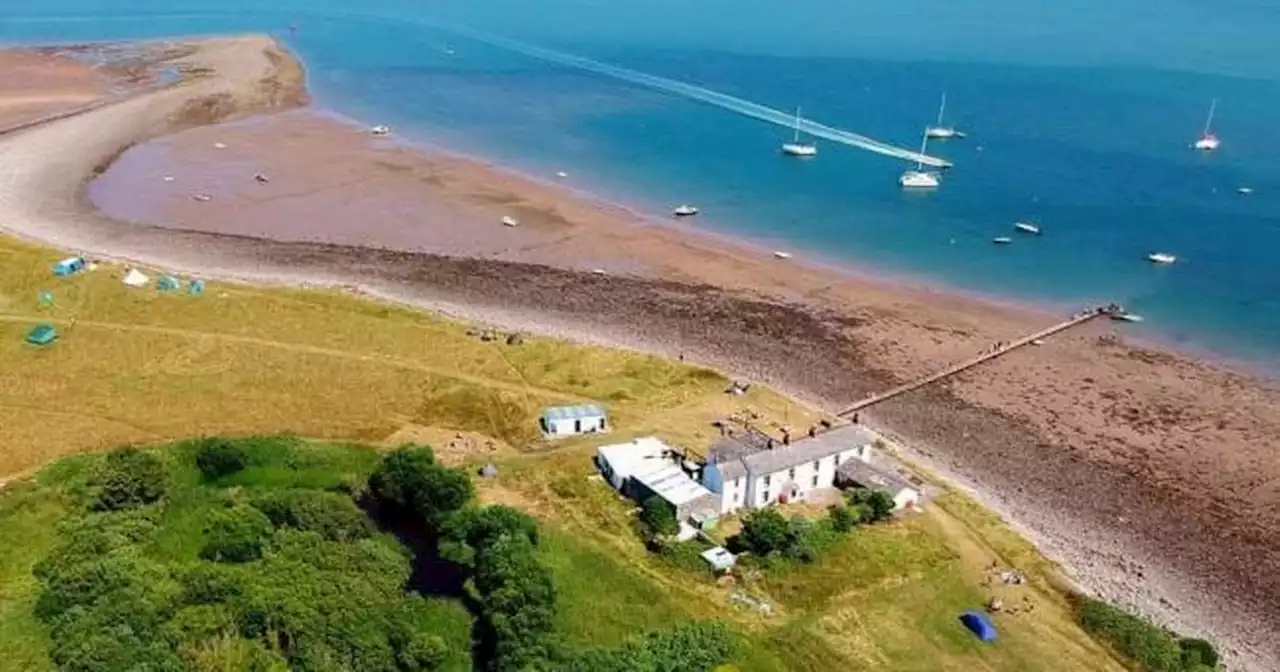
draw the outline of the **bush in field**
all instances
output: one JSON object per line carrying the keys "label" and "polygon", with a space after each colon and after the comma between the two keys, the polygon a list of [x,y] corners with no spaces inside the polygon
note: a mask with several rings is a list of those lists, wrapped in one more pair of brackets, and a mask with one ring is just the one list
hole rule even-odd
{"label": "bush in field", "polygon": [[756,555],[763,556],[783,552],[791,545],[791,527],[789,522],[774,508],[766,508],[753,511],[744,518],[741,531],[736,541],[746,550]]}
{"label": "bush in field", "polygon": [[1196,669],[1184,664],[1183,650],[1179,648],[1178,642],[1166,631],[1143,619],[1104,602],[1082,597],[1078,607],[1078,616],[1083,629],[1106,641],[1141,665],[1146,672],[1179,672]]}
{"label": "bush in field", "polygon": [[1205,640],[1197,638],[1181,638],[1178,643],[1182,653],[1182,659],[1184,666],[1187,670],[1195,670],[1199,667],[1215,669],[1219,661],[1219,655],[1213,644]]}
{"label": "bush in field", "polygon": [[404,511],[420,515],[431,529],[438,529],[449,516],[469,503],[474,496],[474,487],[468,474],[461,470],[449,468],[437,463],[430,447],[406,446],[393,451],[384,458],[369,480],[370,491],[380,500]]}
{"label": "bush in field", "polygon": [[861,510],[853,507],[840,505],[833,505],[828,508],[828,517],[833,531],[840,533],[846,533],[851,531],[862,522]]}
{"label": "bush in field", "polygon": [[202,558],[218,562],[239,563],[252,561],[261,557],[263,549],[273,532],[272,522],[263,513],[252,507],[240,506],[216,513],[204,530],[205,543],[200,553]]}
{"label": "bush in field", "polygon": [[213,480],[236,473],[244,469],[248,461],[248,457],[244,450],[232,442],[224,439],[210,438],[201,440],[197,443],[196,456],[196,465],[205,478]]}
{"label": "bush in field", "polygon": [[639,514],[639,520],[647,535],[663,535],[668,536],[676,534],[679,528],[675,509],[667,501],[655,495],[644,500]]}
{"label": "bush in field", "polygon": [[504,536],[512,536],[526,539],[536,547],[538,540],[537,523],[533,518],[511,507],[500,505],[481,507],[468,507],[457,512],[445,522],[441,531],[441,552],[444,557],[465,566],[472,566],[477,554]]}
{"label": "bush in field", "polygon": [[168,475],[163,461],[156,456],[129,446],[108,454],[103,464],[94,476],[91,483],[97,492],[94,507],[99,510],[116,510],[147,505],[158,501],[164,497],[168,486]]}
{"label": "bush in field", "polygon": [[301,489],[270,491],[254,499],[251,505],[263,513],[276,526],[315,532],[332,541],[344,541],[365,538],[372,534],[373,528],[364,512],[347,496],[335,493]]}
{"label": "bush in field", "polygon": [[886,490],[876,489],[856,488],[846,492],[846,498],[850,507],[859,512],[863,521],[873,523],[888,519],[891,515],[896,505],[891,495]]}

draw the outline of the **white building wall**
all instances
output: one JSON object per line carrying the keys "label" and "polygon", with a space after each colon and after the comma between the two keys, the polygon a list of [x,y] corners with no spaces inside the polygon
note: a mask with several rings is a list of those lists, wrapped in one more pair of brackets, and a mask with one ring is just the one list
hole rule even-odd
{"label": "white building wall", "polygon": [[578,419],[555,419],[549,421],[551,434],[558,436],[566,436],[604,431],[606,419],[602,416],[592,416]]}

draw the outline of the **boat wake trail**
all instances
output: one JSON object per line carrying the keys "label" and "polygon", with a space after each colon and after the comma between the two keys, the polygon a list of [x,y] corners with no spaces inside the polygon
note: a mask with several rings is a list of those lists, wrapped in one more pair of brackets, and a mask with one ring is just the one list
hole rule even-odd
{"label": "boat wake trail", "polygon": [[[716,106],[749,117],[790,128],[796,127],[797,122],[792,114],[699,86],[517,41],[458,27],[449,27],[447,30],[476,41],[562,65],[587,71]],[[858,134],[806,120],[799,120],[799,129],[810,135],[853,147],[934,167],[947,167],[951,165],[947,160],[892,145]]]}
{"label": "boat wake trail", "polygon": [[[416,24],[538,59],[589,72],[716,106],[742,115],[789,128],[797,127],[806,134],[856,148],[937,168],[948,167],[952,164],[943,159],[886,143],[852,132],[803,119],[797,121],[792,114],[693,84],[646,73],[474,30],[463,26],[447,24],[414,16],[394,16],[362,11],[306,10],[305,17],[389,25]],[[288,15],[282,10],[257,10],[233,13],[222,11],[176,12],[145,14],[115,14],[96,16],[85,15],[34,17],[6,16],[3,20],[36,23],[76,23],[106,21],[134,21],[164,19],[181,19],[188,20],[235,17],[242,20],[252,16],[279,18]]]}

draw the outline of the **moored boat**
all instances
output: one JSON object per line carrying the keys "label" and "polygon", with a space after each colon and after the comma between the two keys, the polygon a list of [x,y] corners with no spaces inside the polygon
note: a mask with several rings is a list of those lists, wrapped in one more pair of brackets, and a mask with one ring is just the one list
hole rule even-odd
{"label": "moored boat", "polygon": [[1040,235],[1042,232],[1039,226],[1035,224],[1026,222],[1015,222],[1014,227],[1017,230],[1026,233],[1036,235]]}
{"label": "moored boat", "polygon": [[1174,264],[1177,260],[1177,256],[1168,253],[1158,252],[1147,254],[1148,261],[1158,264]]}
{"label": "moored boat", "polygon": [[807,142],[802,142],[800,138],[801,134],[800,126],[801,124],[800,108],[797,108],[796,113],[793,141],[781,144],[781,152],[787,155],[797,157],[812,157],[817,155],[817,144],[811,141]]}
{"label": "moored boat", "polygon": [[687,204],[684,204],[674,209],[673,214],[677,217],[687,217],[697,215],[699,212],[698,208]]}

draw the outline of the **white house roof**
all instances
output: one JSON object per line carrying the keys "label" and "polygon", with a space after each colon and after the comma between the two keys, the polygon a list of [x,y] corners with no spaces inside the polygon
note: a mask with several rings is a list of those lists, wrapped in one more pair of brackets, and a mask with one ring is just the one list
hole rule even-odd
{"label": "white house roof", "polygon": [[672,448],[655,437],[645,437],[626,443],[601,446],[597,449],[598,457],[608,463],[613,472],[622,478],[633,478],[673,505],[679,506],[704,496],[711,495],[710,491],[690,478],[670,457]]}
{"label": "white house roof", "polygon": [[673,505],[677,507],[703,497],[713,496],[709,490],[690,478],[681,468],[670,462],[648,472],[633,474],[633,478]]}
{"label": "white house roof", "polygon": [[583,404],[579,405],[551,406],[545,409],[541,417],[547,420],[567,420],[602,417],[605,417],[605,411],[599,406],[595,404]]}

